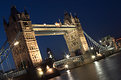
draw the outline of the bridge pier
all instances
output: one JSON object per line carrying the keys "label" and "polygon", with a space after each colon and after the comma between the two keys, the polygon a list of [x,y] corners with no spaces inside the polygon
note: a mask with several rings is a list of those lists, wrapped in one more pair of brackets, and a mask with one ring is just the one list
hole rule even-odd
{"label": "bridge pier", "polygon": [[67,43],[68,48],[70,52],[70,54],[71,52],[73,56],[73,52],[74,53],[78,52],[76,53],[81,52],[83,54],[85,54],[86,51],[88,51],[88,45],[86,39],[84,35],[83,30],[80,23],[79,18],[77,16],[73,17],[72,14],[68,14],[67,11],[64,15],[64,24],[67,25],[74,25],[75,26],[75,30],[70,31],[66,32],[68,33],[64,35],[64,37]]}
{"label": "bridge pier", "polygon": [[71,56],[75,56],[75,51],[79,49],[80,49],[80,41],[78,33],[76,29],[69,31],[65,34],[64,35],[65,40],[68,47],[69,51],[71,55]]}

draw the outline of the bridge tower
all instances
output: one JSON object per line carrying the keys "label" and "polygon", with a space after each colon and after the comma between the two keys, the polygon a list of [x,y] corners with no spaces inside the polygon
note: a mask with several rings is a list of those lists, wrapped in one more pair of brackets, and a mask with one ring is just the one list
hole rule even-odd
{"label": "bridge tower", "polygon": [[[7,37],[9,44],[12,45],[11,50],[12,48],[12,53],[17,70],[18,69],[25,67],[38,66],[38,64],[40,64],[42,60],[42,59],[39,48],[38,47],[37,40],[36,42],[35,34],[32,28],[32,24],[30,18],[30,17],[26,10],[23,11],[25,12],[18,12],[15,6],[14,5],[11,9],[11,14],[9,18],[9,22],[7,23],[4,18],[4,21],[3,19],[4,25],[4,26]],[[15,46],[14,44],[13,46],[13,41],[18,41],[19,43],[19,44]],[[18,36],[17,40],[16,37],[16,36]]]}
{"label": "bridge tower", "polygon": [[71,53],[72,57],[73,56],[76,54],[72,54],[79,50],[82,50],[80,51],[84,54],[87,50],[88,52],[88,45],[85,37],[83,33],[83,29],[82,28],[78,17],[77,16],[73,17],[71,13],[69,14],[66,12],[65,11],[64,18],[64,24],[67,25],[75,25],[76,27],[76,29],[72,31],[68,31],[67,34],[64,35],[64,37],[66,41],[68,48]]}

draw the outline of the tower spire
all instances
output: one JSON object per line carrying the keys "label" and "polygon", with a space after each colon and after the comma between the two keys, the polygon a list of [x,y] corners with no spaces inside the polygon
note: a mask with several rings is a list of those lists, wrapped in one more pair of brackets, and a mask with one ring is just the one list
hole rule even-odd
{"label": "tower spire", "polygon": [[70,13],[71,22],[73,23],[70,23],[74,25],[75,23],[75,19],[73,17],[71,12]]}
{"label": "tower spire", "polygon": [[71,18],[73,18],[71,11],[70,14]]}
{"label": "tower spire", "polygon": [[5,21],[5,17],[3,17],[3,23],[5,27],[8,27],[8,24],[6,20]]}
{"label": "tower spire", "polygon": [[25,7],[24,6],[24,11],[25,15],[28,15],[28,13]]}
{"label": "tower spire", "polygon": [[17,11],[16,6],[12,6],[11,9],[11,15],[14,16],[15,14],[19,14],[18,9]]}

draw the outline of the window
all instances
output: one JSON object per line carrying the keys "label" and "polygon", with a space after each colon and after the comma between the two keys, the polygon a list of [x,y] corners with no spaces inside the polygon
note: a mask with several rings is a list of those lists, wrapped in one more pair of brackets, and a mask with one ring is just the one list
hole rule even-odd
{"label": "window", "polygon": [[24,25],[28,25],[28,22],[23,22]]}

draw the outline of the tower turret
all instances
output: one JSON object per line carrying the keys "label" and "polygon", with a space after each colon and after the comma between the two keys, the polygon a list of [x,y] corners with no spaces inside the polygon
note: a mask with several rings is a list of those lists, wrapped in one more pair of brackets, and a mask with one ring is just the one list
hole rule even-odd
{"label": "tower turret", "polygon": [[71,17],[68,12],[65,12],[64,15],[64,24],[66,24],[70,25],[72,23],[71,18]]}

